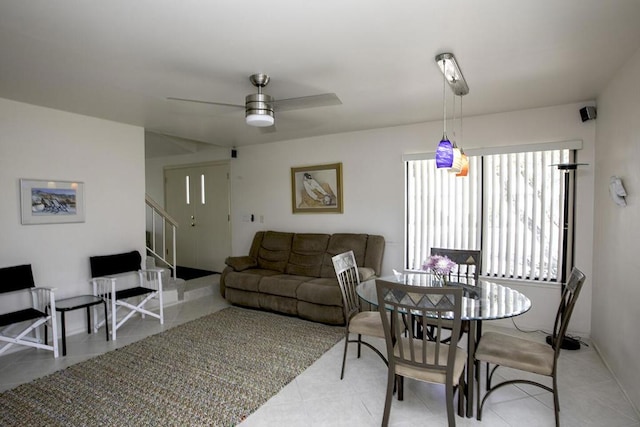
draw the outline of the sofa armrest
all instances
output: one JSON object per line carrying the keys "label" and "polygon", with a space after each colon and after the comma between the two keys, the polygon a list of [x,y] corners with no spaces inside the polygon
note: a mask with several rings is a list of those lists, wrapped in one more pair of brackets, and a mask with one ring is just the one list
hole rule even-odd
{"label": "sofa armrest", "polygon": [[363,282],[375,277],[376,277],[375,270],[371,268],[365,267],[358,267],[358,270],[360,281]]}
{"label": "sofa armrest", "polygon": [[225,259],[225,264],[232,268],[233,270],[238,272],[243,271],[250,268],[256,268],[258,264],[257,265],[257,261],[254,257],[248,256],[238,256],[236,257],[229,257]]}

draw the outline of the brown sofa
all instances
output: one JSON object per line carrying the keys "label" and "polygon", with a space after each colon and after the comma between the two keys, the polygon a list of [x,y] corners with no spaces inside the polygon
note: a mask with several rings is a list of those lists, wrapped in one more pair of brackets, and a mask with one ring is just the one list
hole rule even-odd
{"label": "brown sofa", "polygon": [[227,266],[222,273],[220,283],[221,294],[231,304],[255,308],[297,316],[305,319],[329,324],[342,325],[345,321],[343,313],[341,292],[336,277],[331,258],[335,255],[350,250],[354,251],[362,281],[380,275],[385,242],[382,236],[376,235],[343,233],[337,234],[310,234],[269,231],[259,231],[254,237],[248,256],[230,257],[225,261]]}

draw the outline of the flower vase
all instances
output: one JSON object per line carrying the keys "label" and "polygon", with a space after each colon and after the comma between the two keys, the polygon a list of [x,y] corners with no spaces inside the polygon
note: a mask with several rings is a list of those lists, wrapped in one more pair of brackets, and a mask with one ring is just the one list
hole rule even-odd
{"label": "flower vase", "polygon": [[431,283],[432,287],[441,287],[445,286],[445,281],[443,276],[436,275],[432,275],[431,278]]}

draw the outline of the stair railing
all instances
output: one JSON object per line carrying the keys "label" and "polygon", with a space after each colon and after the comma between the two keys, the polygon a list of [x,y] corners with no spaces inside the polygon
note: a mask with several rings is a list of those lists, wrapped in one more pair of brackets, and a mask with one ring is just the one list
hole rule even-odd
{"label": "stair railing", "polygon": [[[173,279],[176,279],[176,268],[177,264],[176,247],[176,232],[179,224],[156,202],[147,194],[145,194],[146,212],[146,217],[147,221],[146,228],[147,232],[146,245],[147,252],[155,258],[164,264],[171,270]],[[171,251],[166,250],[169,242],[171,245]],[[170,235],[170,242],[167,241]]]}

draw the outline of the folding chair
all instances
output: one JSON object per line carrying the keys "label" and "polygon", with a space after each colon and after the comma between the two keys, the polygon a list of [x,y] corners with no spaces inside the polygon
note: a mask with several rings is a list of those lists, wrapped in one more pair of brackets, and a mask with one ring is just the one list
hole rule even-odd
{"label": "folding chair", "polygon": [[[109,319],[105,319],[94,326],[96,330],[106,321],[111,321],[111,328],[112,340],[116,341],[116,333],[119,328],[138,312],[143,318],[147,315],[158,319],[162,325],[164,321],[163,313],[162,276],[163,270],[159,268],[153,269],[141,269],[141,255],[137,250],[125,253],[90,257],[91,270],[93,290],[93,294],[106,299],[109,307]],[[159,313],[152,312],[145,307],[151,300],[158,300]],[[130,311],[118,321],[118,311],[122,308]],[[131,284],[133,275],[137,275],[137,283]]]}
{"label": "folding chair", "polygon": [[[59,355],[58,350],[58,342],[54,288],[36,287],[30,264],[0,268],[0,295],[14,307],[27,307],[26,303],[20,304],[26,300],[26,295],[30,293],[31,301],[31,307],[21,309],[16,311],[0,314],[0,342],[6,343],[0,349],[0,355],[13,345],[22,345],[52,351],[56,359]],[[47,345],[42,343],[39,326],[44,326],[46,336],[46,326],[50,326],[52,331],[52,345]],[[35,336],[30,336],[30,332],[34,332]]]}

